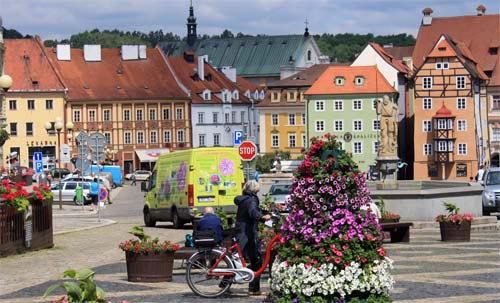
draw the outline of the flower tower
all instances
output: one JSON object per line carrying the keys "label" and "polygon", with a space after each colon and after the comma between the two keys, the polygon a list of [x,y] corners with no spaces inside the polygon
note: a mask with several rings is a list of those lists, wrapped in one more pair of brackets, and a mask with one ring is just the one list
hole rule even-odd
{"label": "flower tower", "polygon": [[386,257],[382,242],[383,237],[375,216],[369,209],[368,205],[371,201],[364,174],[359,172],[351,156],[341,151],[335,136],[327,134],[322,138],[312,138],[310,149],[305,152],[305,158],[295,173],[292,193],[287,202],[290,210],[281,227],[282,243],[277,247],[278,257],[272,268],[270,283],[272,293],[267,297],[267,302],[346,302],[360,300],[369,300],[369,302],[390,302],[389,294],[394,282],[389,272],[392,267],[392,261]]}

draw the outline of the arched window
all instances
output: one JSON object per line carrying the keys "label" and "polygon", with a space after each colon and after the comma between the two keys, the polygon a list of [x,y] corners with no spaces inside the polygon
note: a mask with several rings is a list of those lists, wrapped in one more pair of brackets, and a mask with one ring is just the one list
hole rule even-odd
{"label": "arched window", "polygon": [[312,54],[311,50],[308,50],[307,53],[307,61],[311,61],[311,58]]}

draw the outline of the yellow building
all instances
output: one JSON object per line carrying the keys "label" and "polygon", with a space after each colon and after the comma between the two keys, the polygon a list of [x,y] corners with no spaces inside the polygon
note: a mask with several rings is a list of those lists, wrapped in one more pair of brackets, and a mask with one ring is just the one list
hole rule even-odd
{"label": "yellow building", "polygon": [[[46,122],[54,123],[57,117],[64,117],[64,105],[65,89],[62,82],[48,60],[42,41],[38,37],[33,39],[5,39],[5,73],[10,75],[13,79],[13,85],[6,95],[6,130],[10,133],[10,138],[3,147],[4,154],[3,165],[8,166],[6,158],[10,155],[18,160],[11,159],[12,164],[29,167],[33,167],[32,161],[34,152],[43,152],[45,167],[49,169],[48,165],[55,167],[55,161],[58,157],[57,144],[57,136],[55,131],[47,131],[44,126]],[[64,130],[61,134],[61,143],[66,140]]]}

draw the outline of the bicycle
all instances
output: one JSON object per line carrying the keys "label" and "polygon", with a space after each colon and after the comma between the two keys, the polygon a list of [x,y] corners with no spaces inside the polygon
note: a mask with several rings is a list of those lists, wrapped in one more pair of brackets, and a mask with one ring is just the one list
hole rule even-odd
{"label": "bicycle", "polygon": [[240,284],[249,283],[262,274],[269,263],[272,249],[277,245],[281,239],[281,235],[278,233],[273,237],[267,246],[264,260],[262,266],[255,272],[248,268],[242,254],[241,249],[233,236],[233,245],[227,249],[217,246],[214,237],[210,236],[203,239],[203,233],[201,233],[200,239],[195,239],[195,245],[199,247],[199,251],[191,256],[187,262],[186,273],[186,280],[191,290],[196,294],[202,297],[209,298],[215,298],[220,296],[227,292],[233,283]]}

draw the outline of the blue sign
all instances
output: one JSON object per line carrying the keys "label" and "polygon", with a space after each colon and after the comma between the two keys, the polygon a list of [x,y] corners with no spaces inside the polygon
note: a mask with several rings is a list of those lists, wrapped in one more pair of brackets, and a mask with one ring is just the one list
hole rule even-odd
{"label": "blue sign", "polygon": [[33,160],[35,169],[35,173],[42,173],[43,171],[43,157],[42,152],[35,152],[33,156]]}
{"label": "blue sign", "polygon": [[234,133],[234,145],[240,145],[242,141],[243,137],[243,131],[241,130],[235,130]]}

